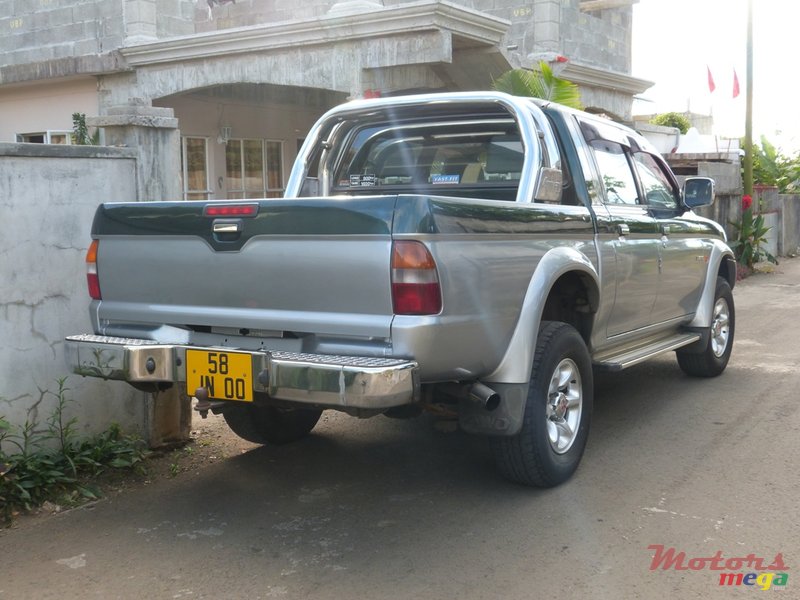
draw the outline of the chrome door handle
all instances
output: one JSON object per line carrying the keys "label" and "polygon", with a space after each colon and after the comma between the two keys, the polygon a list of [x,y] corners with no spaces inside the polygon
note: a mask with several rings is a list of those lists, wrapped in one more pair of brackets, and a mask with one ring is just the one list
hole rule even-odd
{"label": "chrome door handle", "polygon": [[243,224],[240,219],[226,220],[218,219],[213,222],[212,229],[214,234],[227,234],[240,233],[243,228]]}
{"label": "chrome door handle", "polygon": [[628,225],[623,223],[617,225],[617,231],[620,237],[621,236],[626,236],[630,234],[630,229]]}
{"label": "chrome door handle", "polygon": [[661,225],[661,235],[662,233],[661,240],[662,245],[665,249],[668,245],[669,241],[670,228],[669,225]]}

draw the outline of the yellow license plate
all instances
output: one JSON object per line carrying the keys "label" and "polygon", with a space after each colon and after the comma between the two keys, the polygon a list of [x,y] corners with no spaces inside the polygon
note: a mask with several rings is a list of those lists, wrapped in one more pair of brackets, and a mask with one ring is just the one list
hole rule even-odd
{"label": "yellow license plate", "polygon": [[209,398],[220,400],[229,400],[249,402],[253,402],[252,367],[252,360],[249,354],[230,352],[186,349],[187,393],[191,396],[198,387],[206,388]]}

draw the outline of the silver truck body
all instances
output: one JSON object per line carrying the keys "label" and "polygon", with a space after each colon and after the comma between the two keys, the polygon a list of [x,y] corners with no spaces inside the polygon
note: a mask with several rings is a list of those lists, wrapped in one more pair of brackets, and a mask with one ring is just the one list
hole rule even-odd
{"label": "silver truck body", "polygon": [[[186,349],[197,348],[242,352],[251,356],[253,391],[265,401],[333,408],[364,415],[422,401],[436,385],[483,383],[500,396],[499,407],[491,412],[466,399],[460,405],[465,430],[509,436],[519,431],[539,323],[566,312],[583,337],[596,366],[619,370],[661,352],[702,342],[713,320],[714,286],[719,275],[734,285],[732,254],[718,225],[695,215],[680,198],[674,178],[664,186],[674,189],[676,207],[608,201],[620,186],[601,169],[617,159],[610,148],[624,147],[634,156],[656,155],[645,140],[630,130],[593,116],[534,101],[489,92],[445,94],[352,102],[327,113],[310,132],[293,169],[284,199],[234,202],[257,205],[254,218],[209,218],[204,211],[220,201],[102,205],[92,235],[100,243],[96,265],[103,299],[91,301],[92,335],[67,338],[68,362],[75,373],[139,383],[186,383]],[[412,186],[410,175],[341,174],[344,162],[359,160],[354,140],[362,134],[364,147],[382,135],[405,141],[431,139],[450,130],[461,136],[492,132],[495,147],[511,148],[508,131],[518,135],[520,169],[499,175],[488,171],[491,156],[480,161],[486,180],[466,185],[468,164],[457,174],[428,174],[428,186]],[[434,260],[441,293],[441,311],[425,315],[395,315],[392,292],[392,245],[405,239],[423,243]],[[512,196],[483,198],[480,190],[500,188],[513,181]],[[648,182],[637,181],[637,188],[648,192]]]}

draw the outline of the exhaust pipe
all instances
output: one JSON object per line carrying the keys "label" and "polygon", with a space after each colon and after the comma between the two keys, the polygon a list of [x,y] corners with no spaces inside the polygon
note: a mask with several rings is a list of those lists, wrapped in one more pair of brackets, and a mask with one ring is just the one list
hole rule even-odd
{"label": "exhaust pipe", "polygon": [[469,389],[468,396],[470,400],[488,411],[494,411],[499,405],[501,398],[499,394],[484,384],[476,381]]}

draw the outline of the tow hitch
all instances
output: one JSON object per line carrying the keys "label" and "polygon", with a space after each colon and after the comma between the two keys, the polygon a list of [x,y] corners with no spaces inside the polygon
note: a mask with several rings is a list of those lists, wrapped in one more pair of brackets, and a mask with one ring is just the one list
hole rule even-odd
{"label": "tow hitch", "polygon": [[209,410],[217,414],[216,408],[221,408],[226,402],[212,402],[209,398],[207,389],[203,387],[198,387],[194,393],[194,397],[197,401],[193,409],[198,412],[202,419],[206,419],[208,415]]}

